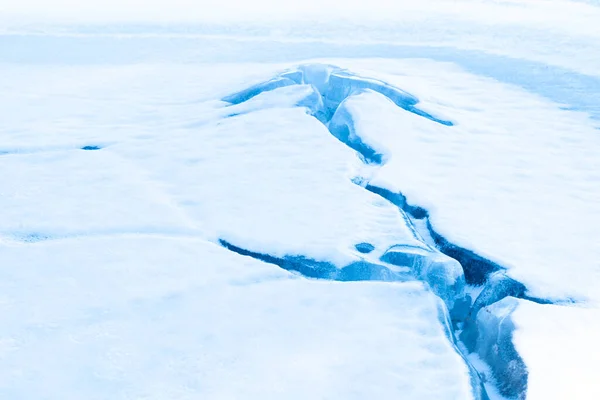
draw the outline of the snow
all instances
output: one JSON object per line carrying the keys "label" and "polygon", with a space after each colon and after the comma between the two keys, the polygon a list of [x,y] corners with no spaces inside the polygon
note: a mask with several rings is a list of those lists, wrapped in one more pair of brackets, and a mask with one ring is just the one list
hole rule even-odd
{"label": "snow", "polygon": [[0,246],[1,279],[0,394],[2,398],[95,399],[118,398],[184,399],[275,398],[305,399],[310,398],[357,399],[373,396],[383,399],[472,399],[468,370],[439,323],[438,300],[419,283],[343,283],[300,279],[272,265],[239,256],[202,239],[165,236],[124,234]]}
{"label": "snow", "polygon": [[[282,87],[233,106],[219,100],[219,96],[236,91],[236,79],[252,82],[277,66],[215,65],[201,67],[159,66],[25,68],[21,75],[9,66],[5,70],[15,78],[7,85],[17,104],[6,103],[3,133],[7,147],[0,161],[7,174],[2,175],[1,235],[3,355],[3,398],[113,398],[121,396],[159,398],[237,398],[241,392],[251,397],[281,398],[362,398],[373,394],[380,398],[472,398],[472,374],[450,339],[441,301],[420,282],[337,282],[308,280],[217,246],[219,239],[276,256],[299,256],[330,262],[341,268],[339,280],[369,279],[377,268],[408,272],[408,266],[385,265],[377,259],[393,244],[427,246],[418,239],[401,210],[353,182],[353,178],[368,170],[353,151],[333,137],[322,123],[309,114],[313,91],[310,86]],[[376,248],[364,256],[354,246],[367,241]],[[372,271],[360,269],[370,264],[356,262],[364,259],[377,262]],[[28,82],[29,73],[48,79]],[[98,150],[86,151],[81,148],[98,145]]]}
{"label": "snow", "polygon": [[12,172],[0,175],[0,185],[4,193],[2,201],[2,228],[0,232],[3,237],[35,241],[44,238],[115,232],[193,232],[195,227],[148,179],[143,171],[130,163],[105,151],[85,151],[77,149],[70,151],[55,151],[37,154],[11,154],[0,157],[0,170]]}
{"label": "snow", "polygon": [[599,182],[600,59],[598,55],[600,9],[596,1],[358,1],[314,0],[282,4],[273,0],[243,1],[133,0],[96,2],[9,0],[0,5],[0,367],[0,397],[13,399],[150,398],[162,399],[313,398],[493,399],[600,398],[594,365],[598,364],[600,199]]}
{"label": "snow", "polygon": [[528,398],[536,399],[549,398],[570,398],[593,399],[600,397],[600,387],[597,381],[596,369],[600,359],[600,345],[597,339],[597,334],[600,328],[600,311],[596,308],[560,307],[548,305],[540,305],[525,301],[521,301],[511,317],[517,327],[514,337],[516,348],[529,369]]}

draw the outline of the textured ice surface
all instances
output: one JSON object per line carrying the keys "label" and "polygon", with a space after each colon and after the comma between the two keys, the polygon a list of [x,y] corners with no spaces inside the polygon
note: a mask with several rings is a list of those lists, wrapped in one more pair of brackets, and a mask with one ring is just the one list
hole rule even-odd
{"label": "textured ice surface", "polygon": [[357,134],[355,130],[355,124],[352,116],[345,105],[348,99],[344,99],[335,110],[333,115],[328,125],[328,128],[335,137],[357,151],[362,156],[366,162],[370,163],[381,164],[384,160],[383,152],[378,152],[368,145],[365,144]]}
{"label": "textured ice surface", "polygon": [[479,310],[484,307],[488,306],[509,296],[513,297],[522,298],[525,294],[526,289],[523,284],[508,277],[502,272],[497,272],[491,275],[474,300],[474,302],[470,310],[469,316],[471,320],[475,319]]}
{"label": "textured ice surface", "polygon": [[1,398],[101,399],[125,397],[138,398],[220,399],[227,398],[302,399],[313,398],[352,399],[472,399],[468,370],[439,323],[438,300],[419,283],[352,283],[300,279],[274,266],[244,257],[202,240],[158,236],[121,235],[0,246],[0,320],[2,327],[0,335],[0,394]]}
{"label": "textured ice surface", "polygon": [[517,352],[512,339],[515,328],[514,323],[510,317],[512,313],[518,304],[518,300],[512,297],[505,297],[504,299],[480,310],[476,316],[476,325],[468,328],[476,331],[472,336],[473,342],[467,343],[490,367],[494,378],[498,383],[500,392],[510,398],[525,399],[528,373],[526,365]]}
{"label": "textured ice surface", "polygon": [[461,266],[457,261],[446,256],[434,250],[423,247],[416,247],[400,245],[396,245],[387,250],[381,259],[395,265],[408,267],[412,269],[417,277],[429,284],[435,294],[444,300],[450,310],[454,309],[455,301],[464,297],[464,292],[465,282],[463,270]]}

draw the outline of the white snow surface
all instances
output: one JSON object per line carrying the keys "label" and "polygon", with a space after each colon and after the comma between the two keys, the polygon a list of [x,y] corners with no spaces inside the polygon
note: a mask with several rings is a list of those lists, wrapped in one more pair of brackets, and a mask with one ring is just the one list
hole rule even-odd
{"label": "white snow surface", "polygon": [[419,283],[344,283],[301,279],[272,265],[235,254],[201,239],[151,235],[112,235],[0,246],[0,311],[2,327],[0,335],[0,397],[8,399],[99,399],[132,398],[161,399],[282,399],[330,398],[335,399],[362,399],[374,396],[380,399],[471,399],[472,395],[466,367],[439,323],[439,300]]}
{"label": "white snow surface", "polygon": [[[600,48],[598,1],[533,0],[529,1],[352,1],[256,2],[236,1],[71,1],[7,0],[0,8],[0,399],[243,399],[472,399],[468,368],[444,332],[438,299],[420,282],[336,282],[308,279],[217,246],[220,237],[247,249],[277,256],[301,255],[341,266],[363,258],[373,262],[392,244],[422,245],[399,210],[350,181],[355,178],[405,194],[410,204],[425,207],[438,234],[507,268],[507,274],[525,284],[529,295],[551,300],[575,300],[575,306],[540,305],[521,300],[510,317],[516,326],[513,341],[529,372],[526,399],[600,399],[597,374],[600,328],[600,157]],[[310,86],[284,87],[231,107],[221,101],[224,96],[268,79],[301,62],[324,62],[393,84],[421,99],[418,108],[456,125],[444,126],[399,108],[380,95],[368,91],[347,100],[362,140],[385,154],[386,165],[366,165],[298,103],[313,92]],[[372,243],[376,251],[366,256],[353,249],[358,242]],[[501,399],[488,381],[491,400]]]}
{"label": "white snow surface", "polygon": [[541,305],[521,300],[511,317],[517,327],[513,338],[516,348],[529,370],[527,399],[559,399],[563,398],[592,399],[600,398],[600,387],[597,376],[597,367],[600,362],[600,344],[597,339],[600,328],[600,311],[596,308],[562,307],[549,305]]}
{"label": "white snow surface", "polygon": [[[232,65],[196,66],[140,66],[117,67],[3,68],[10,78],[5,95],[2,166],[0,261],[2,267],[0,397],[61,399],[139,397],[160,399],[289,398],[361,398],[467,399],[472,397],[469,372],[442,325],[441,301],[420,283],[343,283],[309,280],[216,246],[221,237],[250,250],[282,256],[296,254],[344,265],[360,258],[353,245],[364,241],[376,245],[374,257],[395,243],[421,245],[397,208],[351,181],[366,170],[359,158],[296,102],[312,92],[309,86],[279,89],[230,108],[217,98],[279,70],[280,66]],[[101,149],[85,151],[80,147],[96,145]]]}

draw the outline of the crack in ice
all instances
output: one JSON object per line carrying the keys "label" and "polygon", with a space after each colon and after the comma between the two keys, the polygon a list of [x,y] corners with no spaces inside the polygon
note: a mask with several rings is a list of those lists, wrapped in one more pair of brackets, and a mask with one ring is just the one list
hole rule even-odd
{"label": "crack in ice", "polygon": [[[390,281],[408,279],[419,279],[427,282],[434,293],[445,301],[447,309],[440,312],[442,325],[448,330],[447,336],[467,365],[471,373],[473,392],[479,400],[488,398],[478,370],[468,360],[456,338],[472,353],[479,344],[479,311],[510,297],[520,298],[542,304],[553,303],[547,300],[528,296],[525,285],[508,276],[504,267],[499,264],[451,242],[434,229],[429,218],[429,213],[425,208],[409,203],[403,194],[370,184],[367,178],[357,177],[354,183],[396,205],[415,239],[422,243],[424,247],[397,245],[388,249],[380,258],[383,263],[409,267],[413,275],[395,275],[388,267],[365,261],[360,261],[341,268],[329,263],[310,259],[303,256],[286,256],[281,258],[241,248],[223,239],[218,240],[222,246],[237,253],[275,264],[287,270],[296,271],[307,277],[345,281],[352,280],[375,280]],[[402,109],[448,127],[454,126],[452,122],[434,116],[418,108],[418,98],[394,86],[377,79],[365,78],[331,65],[309,64],[282,73],[274,78],[221,99],[233,105],[242,103],[264,92],[292,85],[311,85],[313,92],[295,105],[305,108],[326,127],[332,135],[347,146],[353,149],[365,164],[379,166],[386,163],[386,158],[364,142],[355,128],[353,118],[345,103],[348,98],[369,90],[382,94]],[[527,368],[512,343],[512,329],[508,327],[494,338],[487,337],[486,345],[493,354],[493,348],[500,349],[501,353],[485,358],[491,365],[498,388],[503,395],[521,398],[525,395],[527,387]],[[463,290],[465,282],[472,285],[480,285],[484,288],[474,301]],[[425,220],[425,225],[433,243],[427,244],[412,221]],[[358,243],[355,248],[361,253],[368,254],[373,248],[369,243]],[[445,280],[454,274],[458,280],[451,285]]]}

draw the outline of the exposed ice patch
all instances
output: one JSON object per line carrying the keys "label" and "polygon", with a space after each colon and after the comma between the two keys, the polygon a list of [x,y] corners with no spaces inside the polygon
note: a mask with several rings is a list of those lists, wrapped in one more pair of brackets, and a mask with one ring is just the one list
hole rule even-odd
{"label": "exposed ice patch", "polygon": [[307,64],[285,72],[274,78],[265,82],[259,83],[239,92],[223,97],[222,100],[231,104],[240,104],[262,93],[286,86],[297,84],[306,84],[314,86],[321,95],[326,112],[322,119],[329,121],[343,101],[351,95],[367,90],[371,90],[380,93],[385,96],[398,106],[410,112],[444,125],[453,126],[453,122],[438,118],[416,107],[419,101],[417,97],[392,85],[386,83],[377,79],[362,77],[335,66],[320,64]]}
{"label": "exposed ice patch", "polygon": [[435,231],[430,222],[428,220],[428,225],[429,231],[437,246],[443,253],[459,261],[463,267],[467,281],[471,284],[483,284],[491,273],[505,269],[492,261],[480,256],[472,251],[461,247],[448,241],[447,239]]}
{"label": "exposed ice patch", "polygon": [[381,196],[397,206],[409,214],[416,219],[423,219],[428,217],[428,212],[424,208],[417,206],[408,204],[406,198],[403,194],[399,192],[395,193],[387,189],[372,185],[368,183],[365,188],[370,191]]}
{"label": "exposed ice patch", "polygon": [[340,102],[327,126],[331,134],[344,143],[356,151],[365,163],[382,164],[385,160],[384,155],[378,152],[374,149],[363,142],[355,130],[355,125],[351,114],[345,107],[345,99],[341,102]]}
{"label": "exposed ice patch", "polygon": [[81,147],[81,150],[92,151],[98,150],[102,149],[102,147],[95,145],[88,145]]}
{"label": "exposed ice patch", "polygon": [[221,100],[233,104],[239,104],[244,102],[264,92],[270,91],[278,88],[293,85],[297,83],[285,77],[277,77],[266,82],[260,83],[242,91],[225,97]]}
{"label": "exposed ice patch", "polygon": [[450,242],[444,237],[436,231],[429,221],[429,214],[427,210],[419,206],[412,205],[408,203],[406,197],[400,192],[393,192],[387,189],[369,184],[366,184],[366,189],[381,196],[399,207],[413,218],[418,220],[425,219],[428,233],[433,240],[437,248],[443,253],[459,262],[463,269],[467,283],[477,285],[484,284],[490,274],[497,271],[504,270],[504,268],[497,264],[476,254],[472,250],[465,249]]}
{"label": "exposed ice patch", "polygon": [[409,267],[413,272],[417,278],[428,283],[434,293],[440,297],[446,304],[452,315],[455,313],[464,314],[464,310],[458,310],[454,311],[456,302],[460,301],[459,305],[464,306],[462,300],[464,298],[465,280],[463,270],[460,264],[455,260],[440,253],[435,250],[403,245],[397,245],[387,250],[385,254],[381,257],[382,261],[395,265]]}
{"label": "exposed ice patch", "polygon": [[375,248],[372,244],[362,242],[364,243],[359,243],[355,245],[355,247],[360,253],[367,254],[373,251]]}
{"label": "exposed ice patch", "polygon": [[476,323],[467,328],[475,332],[468,332],[469,340],[463,341],[467,346],[478,354],[490,367],[501,394],[508,397],[521,400],[525,399],[527,386],[528,372],[524,362],[517,352],[513,343],[513,334],[515,326],[510,316],[518,305],[518,299],[511,297],[507,297],[479,310],[476,314]]}
{"label": "exposed ice patch", "polygon": [[492,304],[506,297],[515,297],[522,298],[525,296],[526,288],[523,284],[509,277],[502,272],[497,272],[489,276],[482,290],[475,301],[471,310],[471,314],[474,318],[481,308]]}
{"label": "exposed ice patch", "polygon": [[383,265],[373,263],[363,260],[354,262],[346,266],[339,268],[330,262],[320,261],[297,255],[289,255],[282,257],[277,257],[267,254],[252,251],[242,248],[220,238],[219,243],[225,248],[238,254],[251,257],[255,259],[277,265],[285,270],[297,272],[306,277],[321,279],[343,281],[408,281],[416,279],[412,274],[402,271],[395,271]]}

